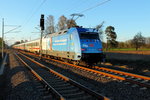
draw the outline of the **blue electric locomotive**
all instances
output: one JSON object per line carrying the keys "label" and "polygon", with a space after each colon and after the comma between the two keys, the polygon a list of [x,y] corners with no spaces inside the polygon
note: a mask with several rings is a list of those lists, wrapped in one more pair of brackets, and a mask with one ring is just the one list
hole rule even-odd
{"label": "blue electric locomotive", "polygon": [[49,42],[49,46],[51,44],[51,50],[50,50],[48,55],[51,55],[56,56],[61,58],[65,58],[75,62],[78,63],[81,61],[83,61],[89,64],[97,63],[97,62],[101,60],[103,56],[102,47],[102,43],[99,37],[99,35],[97,31],[95,29],[89,28],[74,27],[72,28],[71,28],[66,31],[62,31],[57,33],[51,34],[50,34],[48,38],[53,38],[49,40],[51,40],[52,44]]}

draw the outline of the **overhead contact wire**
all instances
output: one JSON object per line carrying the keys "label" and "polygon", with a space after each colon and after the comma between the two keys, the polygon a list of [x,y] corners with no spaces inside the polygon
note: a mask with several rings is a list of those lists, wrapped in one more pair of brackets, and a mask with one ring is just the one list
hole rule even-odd
{"label": "overhead contact wire", "polygon": [[92,9],[104,4],[112,0],[107,0],[102,2],[101,2],[94,6],[86,9],[80,12],[81,13],[85,12]]}

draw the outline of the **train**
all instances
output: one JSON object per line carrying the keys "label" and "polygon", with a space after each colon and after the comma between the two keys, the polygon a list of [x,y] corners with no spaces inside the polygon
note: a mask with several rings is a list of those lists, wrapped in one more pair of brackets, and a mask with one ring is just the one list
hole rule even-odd
{"label": "train", "polygon": [[[101,41],[97,30],[93,28],[74,27],[71,27],[71,28],[54,33],[46,35],[42,37],[42,42],[40,42],[40,39],[38,39],[34,40],[19,44],[14,45],[13,48],[25,51],[31,52],[48,56],[54,58],[66,60],[75,64],[80,64],[78,63],[83,62],[90,65],[98,63],[98,62],[103,60],[104,56],[103,52],[102,43]],[[39,44],[42,43],[42,45]]]}

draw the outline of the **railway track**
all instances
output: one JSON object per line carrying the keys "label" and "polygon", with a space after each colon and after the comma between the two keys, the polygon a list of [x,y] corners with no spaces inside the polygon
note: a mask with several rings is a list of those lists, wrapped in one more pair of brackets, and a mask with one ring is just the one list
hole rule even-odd
{"label": "railway track", "polygon": [[[121,80],[122,81],[126,83],[124,84],[129,84],[131,83],[133,87],[140,86],[141,89],[145,89],[150,88],[150,77],[148,77],[140,75],[130,73],[121,71],[108,68],[96,66],[95,65],[92,69],[88,68],[87,68],[80,66],[75,65],[61,61],[53,59],[47,57],[43,57],[43,59],[49,60],[53,60],[52,61],[60,63],[66,65],[71,66],[80,70],[90,72],[88,73],[93,73],[99,75],[101,75],[115,79]],[[29,54],[31,55],[38,56],[34,54],[33,54]]]}
{"label": "railway track", "polygon": [[130,83],[137,84],[137,87],[138,85],[143,87],[150,88],[150,77],[139,75],[126,72],[122,71],[120,71],[108,68],[96,66],[94,66],[94,70],[95,69],[99,71],[114,75],[115,76],[111,76],[114,78],[129,82]]}
{"label": "railway track", "polygon": [[42,64],[24,55],[19,53],[19,54],[16,53],[17,58],[30,69],[33,74],[44,84],[47,91],[51,91],[55,96],[53,96],[57,99],[62,100],[110,100],[107,97],[103,96],[100,94],[96,92],[91,90],[75,81],[57,72]]}

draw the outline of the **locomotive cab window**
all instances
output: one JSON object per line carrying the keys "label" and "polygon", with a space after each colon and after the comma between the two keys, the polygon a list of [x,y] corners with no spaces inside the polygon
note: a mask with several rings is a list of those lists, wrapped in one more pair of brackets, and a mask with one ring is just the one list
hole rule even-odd
{"label": "locomotive cab window", "polygon": [[80,39],[99,39],[99,37],[98,33],[94,32],[81,32],[80,35]]}

